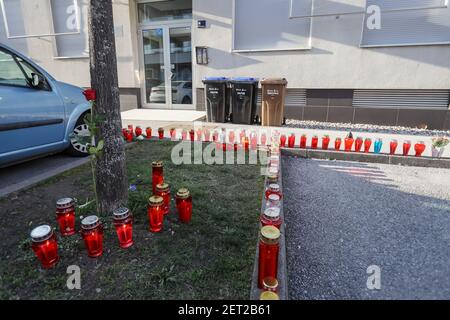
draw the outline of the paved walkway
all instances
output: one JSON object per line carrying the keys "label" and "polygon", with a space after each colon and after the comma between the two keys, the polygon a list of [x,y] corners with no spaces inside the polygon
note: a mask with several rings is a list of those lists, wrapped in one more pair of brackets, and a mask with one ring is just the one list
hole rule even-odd
{"label": "paved walkway", "polygon": [[[450,299],[450,170],[442,169],[407,167],[338,161],[300,159],[286,156],[283,160],[283,175],[289,286],[290,299]],[[368,278],[367,269],[371,264],[381,267],[381,290],[368,290],[366,283]]]}

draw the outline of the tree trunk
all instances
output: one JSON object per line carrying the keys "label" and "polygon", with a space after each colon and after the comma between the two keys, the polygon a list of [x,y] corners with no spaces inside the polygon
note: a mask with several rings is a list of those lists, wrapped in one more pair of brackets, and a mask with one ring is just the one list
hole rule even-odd
{"label": "tree trunk", "polygon": [[128,195],[128,183],[125,158],[124,145],[121,136],[121,119],[117,67],[113,17],[112,0],[91,0],[89,9],[89,38],[91,86],[96,92],[96,99],[92,114],[101,116],[102,120],[98,122],[99,131],[95,141],[104,140],[104,147],[101,153],[96,157],[94,170],[96,194],[98,202],[97,207],[101,214],[110,214],[116,208],[127,203]]}

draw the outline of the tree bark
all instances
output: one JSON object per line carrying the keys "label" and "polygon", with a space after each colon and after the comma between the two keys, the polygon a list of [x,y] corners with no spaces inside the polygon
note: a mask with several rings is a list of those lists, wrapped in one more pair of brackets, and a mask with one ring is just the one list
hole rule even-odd
{"label": "tree bark", "polygon": [[91,86],[96,92],[96,99],[92,114],[101,116],[103,120],[98,123],[99,131],[95,141],[104,140],[104,147],[101,153],[95,158],[94,175],[98,209],[100,214],[109,214],[119,206],[126,205],[128,197],[128,183],[123,139],[121,135],[121,121],[117,66],[114,30],[112,0],[91,0],[89,8],[89,38]]}

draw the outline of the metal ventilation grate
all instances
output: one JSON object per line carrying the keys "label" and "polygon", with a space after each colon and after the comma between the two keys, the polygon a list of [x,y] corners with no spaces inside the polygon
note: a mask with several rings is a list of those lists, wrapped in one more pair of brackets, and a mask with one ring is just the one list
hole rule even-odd
{"label": "metal ventilation grate", "polygon": [[449,105],[449,98],[450,90],[354,90],[353,107],[396,108],[409,108],[442,109],[447,109]]}

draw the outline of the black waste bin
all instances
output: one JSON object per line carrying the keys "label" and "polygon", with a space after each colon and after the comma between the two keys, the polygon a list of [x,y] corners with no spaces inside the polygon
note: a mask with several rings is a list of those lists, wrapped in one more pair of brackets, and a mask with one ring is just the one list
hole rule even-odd
{"label": "black waste bin", "polygon": [[229,99],[228,78],[222,77],[207,77],[202,80],[205,85],[205,90],[207,118],[207,122],[219,122],[223,123],[227,121],[229,117]]}
{"label": "black waste bin", "polygon": [[238,124],[252,124],[256,122],[257,98],[259,81],[255,78],[240,77],[236,78],[232,78],[229,82],[230,86],[231,93],[230,91],[231,113],[231,122]]}

